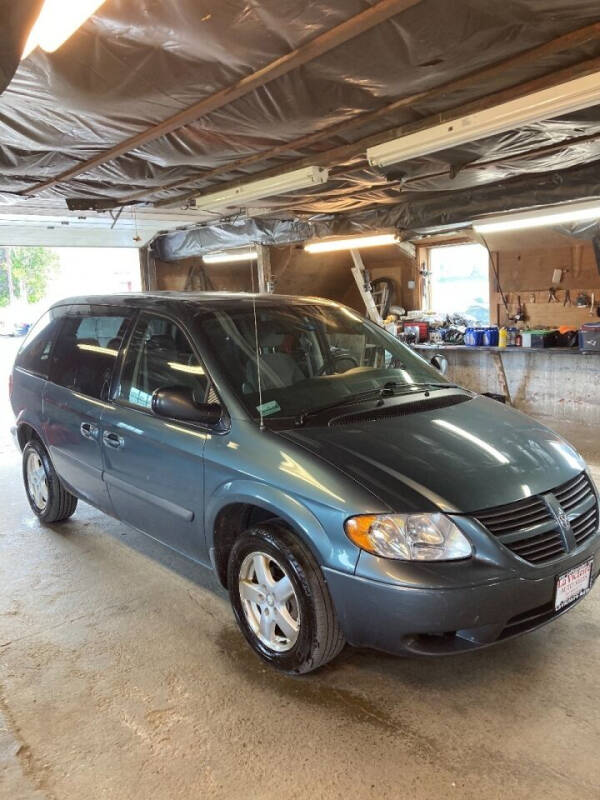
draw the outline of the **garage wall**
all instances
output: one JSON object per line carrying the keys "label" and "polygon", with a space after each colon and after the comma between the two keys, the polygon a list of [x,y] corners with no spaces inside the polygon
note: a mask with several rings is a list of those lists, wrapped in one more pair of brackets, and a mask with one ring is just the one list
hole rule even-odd
{"label": "garage wall", "polygon": [[[502,288],[507,297],[510,315],[506,311],[491,279],[491,317],[493,322],[506,325],[508,318],[516,313],[519,295],[527,317],[526,321],[529,327],[566,325],[577,327],[592,319],[589,308],[579,309],[575,306],[577,296],[581,291],[590,296],[594,293],[596,306],[600,301],[600,278],[591,242],[568,237],[550,230],[535,233],[506,235],[495,240],[493,250]],[[563,269],[563,281],[555,286],[559,303],[548,303],[548,289],[552,285],[552,274],[555,269]],[[563,306],[566,288],[570,290],[572,306]]]}
{"label": "garage wall", "polygon": [[[296,245],[271,248],[271,265],[276,293],[319,296],[343,302],[364,313],[364,307],[351,273],[352,260],[349,252],[314,255],[306,253],[303,248]],[[155,262],[156,288],[179,291],[187,289],[202,290],[206,289],[202,276],[204,270],[216,291],[252,291],[250,263],[234,265],[215,265],[205,266],[200,258],[191,258],[175,262]],[[416,281],[416,263],[395,247],[387,247],[369,251],[364,250],[362,254],[365,265],[369,270],[372,278],[387,276],[394,279],[396,287],[396,303],[410,309],[415,307],[417,292],[408,288],[408,280]]]}

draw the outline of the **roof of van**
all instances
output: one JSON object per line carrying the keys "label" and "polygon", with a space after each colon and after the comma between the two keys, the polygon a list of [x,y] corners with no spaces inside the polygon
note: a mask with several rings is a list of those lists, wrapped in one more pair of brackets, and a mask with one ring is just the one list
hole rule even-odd
{"label": "roof of van", "polygon": [[256,300],[260,305],[269,304],[318,302],[327,305],[340,305],[334,301],[324,298],[300,296],[277,294],[255,294],[243,292],[186,292],[164,291],[149,291],[99,295],[78,296],[66,298],[54,303],[53,307],[68,305],[88,304],[107,305],[125,305],[129,304],[139,307],[147,304],[153,307],[160,306],[162,301],[166,304],[180,303],[200,305],[204,304],[209,305],[215,302],[239,301],[241,303]]}

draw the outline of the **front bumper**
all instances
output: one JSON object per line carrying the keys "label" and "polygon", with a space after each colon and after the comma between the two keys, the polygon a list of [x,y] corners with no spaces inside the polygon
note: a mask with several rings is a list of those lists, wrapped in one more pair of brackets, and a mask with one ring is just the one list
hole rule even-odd
{"label": "front bumper", "polygon": [[343,573],[327,568],[323,569],[345,638],[351,645],[372,648],[395,654],[410,653],[425,655],[443,655],[462,652],[490,645],[537,628],[563,614],[580,601],[575,601],[558,612],[554,611],[556,577],[572,567],[593,558],[592,586],[600,571],[600,536],[596,535],[589,544],[557,562],[553,566],[539,571],[527,570],[527,575],[499,576],[474,585],[418,586],[416,582],[392,583],[382,574],[383,580]]}

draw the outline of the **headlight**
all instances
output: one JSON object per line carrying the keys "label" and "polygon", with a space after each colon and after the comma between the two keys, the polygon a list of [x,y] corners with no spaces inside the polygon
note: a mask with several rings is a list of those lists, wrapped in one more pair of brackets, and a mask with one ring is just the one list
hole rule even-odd
{"label": "headlight", "polygon": [[431,514],[395,515],[362,515],[349,518],[345,524],[345,532],[352,542],[362,549],[379,556],[401,560],[434,561],[464,559],[472,556],[472,547],[469,541],[448,517],[440,513]]}

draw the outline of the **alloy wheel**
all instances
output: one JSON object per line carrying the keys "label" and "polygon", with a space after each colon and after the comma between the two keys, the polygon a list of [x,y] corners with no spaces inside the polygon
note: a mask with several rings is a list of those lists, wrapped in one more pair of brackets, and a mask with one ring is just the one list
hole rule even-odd
{"label": "alloy wheel", "polygon": [[37,509],[41,512],[45,511],[48,501],[48,485],[46,472],[40,456],[36,452],[32,452],[28,455],[26,468],[28,491]]}
{"label": "alloy wheel", "polygon": [[254,551],[248,554],[243,560],[239,574],[239,594],[244,615],[249,626],[261,643],[275,652],[285,652],[291,649],[297,641],[300,627],[300,610],[297,596],[289,576],[283,566],[274,557],[263,552]]}

